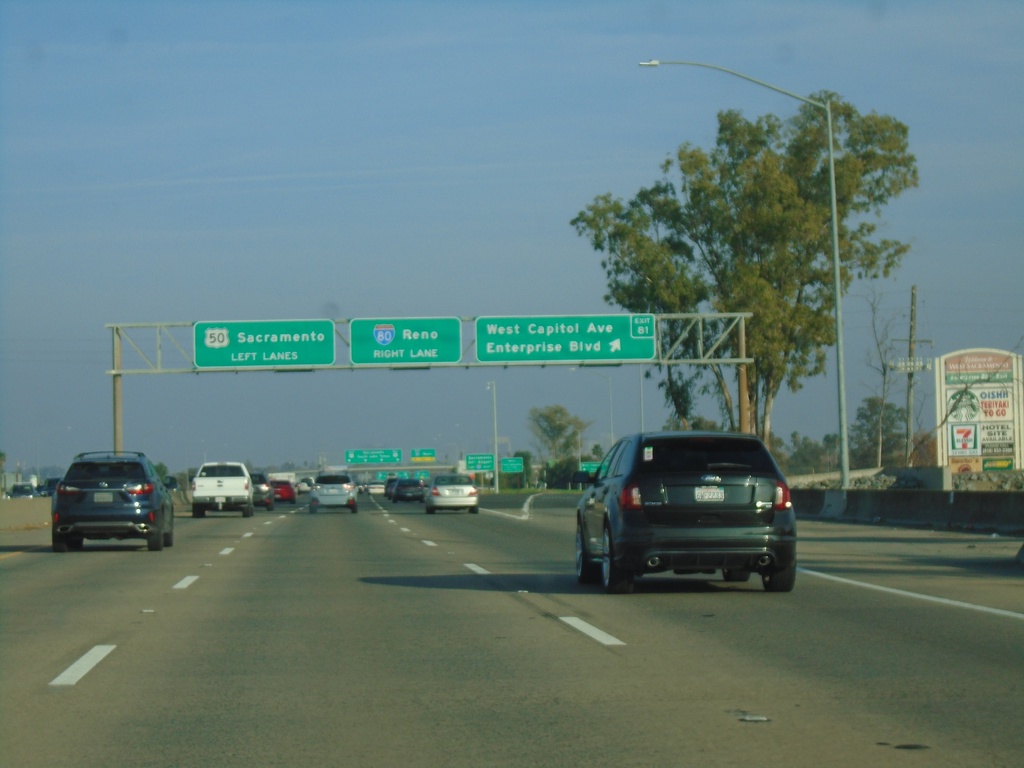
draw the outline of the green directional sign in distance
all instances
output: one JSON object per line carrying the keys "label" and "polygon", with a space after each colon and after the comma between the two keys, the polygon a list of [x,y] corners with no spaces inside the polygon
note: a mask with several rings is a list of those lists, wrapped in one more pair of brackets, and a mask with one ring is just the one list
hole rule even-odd
{"label": "green directional sign in distance", "polygon": [[414,462],[432,462],[436,461],[436,449],[432,448],[423,448],[419,449],[411,449],[411,460]]}
{"label": "green directional sign in distance", "polygon": [[194,363],[196,368],[240,369],[261,368],[305,368],[334,365],[335,359],[334,323],[330,320],[279,320],[281,321],[200,322],[194,323]]}
{"label": "green directional sign in distance", "polygon": [[655,359],[655,317],[649,314],[620,314],[616,315],[480,317],[476,319],[476,352],[479,363],[536,363],[605,361],[609,362],[648,361]]}
{"label": "green directional sign in distance", "polygon": [[486,453],[488,454],[466,454],[466,467],[467,471],[493,471],[495,466],[494,459],[494,454]]}
{"label": "green directional sign in distance", "polygon": [[389,319],[354,319],[350,321],[351,360],[354,366],[419,366],[460,362],[462,354],[462,321],[458,318],[393,318]]}
{"label": "green directional sign in distance", "polygon": [[376,464],[389,463],[401,463],[402,457],[402,451],[399,449],[373,449],[369,450],[346,450],[345,455],[347,464],[351,464],[372,463]]}
{"label": "green directional sign in distance", "polygon": [[500,469],[502,473],[524,473],[524,462],[522,457],[505,457],[500,459]]}

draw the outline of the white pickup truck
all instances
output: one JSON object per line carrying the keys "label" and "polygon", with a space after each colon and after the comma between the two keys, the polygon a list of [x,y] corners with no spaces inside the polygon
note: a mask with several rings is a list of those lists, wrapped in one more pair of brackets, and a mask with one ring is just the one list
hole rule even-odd
{"label": "white pickup truck", "polygon": [[244,518],[254,515],[253,484],[246,466],[239,462],[209,462],[203,464],[191,482],[192,517],[205,517],[207,510],[240,510]]}

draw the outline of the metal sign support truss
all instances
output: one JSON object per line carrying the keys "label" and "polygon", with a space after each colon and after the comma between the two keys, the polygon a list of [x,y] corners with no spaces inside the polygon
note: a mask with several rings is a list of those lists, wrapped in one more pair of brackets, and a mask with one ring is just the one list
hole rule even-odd
{"label": "metal sign support truss", "polygon": [[[122,377],[126,375],[189,374],[252,371],[293,372],[301,370],[356,370],[362,368],[399,370],[441,368],[510,367],[508,362],[480,362],[475,359],[452,363],[408,365],[355,365],[350,362],[307,369],[283,366],[207,369],[197,368],[194,361],[193,322],[159,322],[155,323],[112,323],[106,325],[112,335],[112,367],[106,373],[112,377],[113,390],[114,450],[123,450]],[[579,359],[514,364],[541,366],[556,365],[617,367],[623,365],[740,365],[741,382],[745,377],[745,366],[755,362],[746,355],[745,322],[753,313],[687,313],[655,315],[655,357],[649,360],[595,360]],[[463,337],[470,340],[464,347],[464,357],[475,350],[475,318],[462,317]],[[335,319],[335,336],[345,348],[351,350],[348,319]],[[125,363],[125,350],[132,350],[130,363]]]}

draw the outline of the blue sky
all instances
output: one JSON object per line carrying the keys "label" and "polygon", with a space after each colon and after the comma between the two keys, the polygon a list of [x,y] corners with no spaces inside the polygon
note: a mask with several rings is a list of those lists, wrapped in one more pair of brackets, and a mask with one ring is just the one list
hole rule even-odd
{"label": "blue sky", "polygon": [[[894,338],[907,338],[911,285],[917,287],[919,355],[940,354],[970,346],[1020,350],[1024,327],[1024,148],[1024,5],[1014,0],[970,2],[571,2],[64,2],[0,0],[0,447],[12,465],[65,464],[75,452],[112,446],[110,323],[277,319],[609,313],[599,259],[568,222],[599,193],[626,198],[658,178],[658,164],[684,142],[711,147],[720,110],[791,117],[799,102],[728,75],[689,67],[640,68],[641,59],[689,59],[725,66],[800,94],[831,89],[863,112],[890,114],[908,125],[921,185],[886,207],[880,233],[913,245],[894,279],[854,286],[844,303],[849,417],[880,382],[867,362],[872,349],[869,295],[877,296]],[[502,448],[534,449],[526,422],[530,407],[559,404],[592,423],[586,441],[607,443],[610,433],[661,425],[667,412],[653,383],[641,390],[636,367],[589,372],[551,368],[125,377],[125,448],[143,450],[177,470],[213,458],[239,458],[263,466],[362,448],[437,448],[439,455],[489,450],[493,441],[491,381],[495,381]],[[835,365],[796,394],[781,392],[773,416],[774,432],[815,437],[837,431]],[[915,399],[932,422],[934,385],[926,375]]]}

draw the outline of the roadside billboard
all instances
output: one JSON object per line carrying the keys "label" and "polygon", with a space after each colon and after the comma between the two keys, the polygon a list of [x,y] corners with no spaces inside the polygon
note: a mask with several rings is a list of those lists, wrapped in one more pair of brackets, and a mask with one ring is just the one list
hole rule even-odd
{"label": "roadside billboard", "polygon": [[1008,471],[1024,468],[1022,437],[1024,433],[1024,387],[1021,355],[1002,350],[980,348],[956,351],[940,357],[936,369],[936,396],[938,432],[937,449],[939,466],[949,466],[954,473]]}

